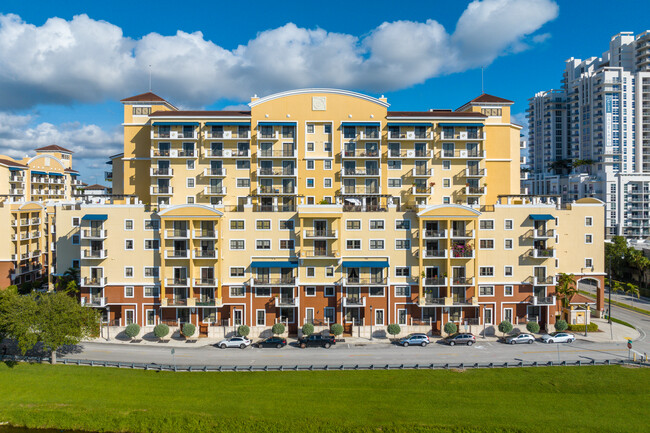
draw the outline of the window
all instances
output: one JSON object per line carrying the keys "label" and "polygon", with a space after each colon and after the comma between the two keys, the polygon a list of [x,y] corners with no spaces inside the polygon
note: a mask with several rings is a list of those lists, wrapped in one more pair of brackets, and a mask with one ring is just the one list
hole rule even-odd
{"label": "window", "polygon": [[72,220],[72,226],[75,227],[79,227],[80,225],[80,218],[78,217],[73,217]]}
{"label": "window", "polygon": [[231,220],[230,223],[230,230],[244,230],[245,228],[245,221],[243,220]]}
{"label": "window", "polygon": [[195,179],[191,177],[190,178],[186,178],[186,184],[187,188],[193,188],[195,185]]}
{"label": "window", "polygon": [[265,310],[256,310],[256,326],[264,326],[266,325],[265,316]]}
{"label": "window", "polygon": [[480,286],[479,289],[479,295],[482,296],[494,296],[494,286]]}
{"label": "window", "polygon": [[326,124],[325,126],[324,124],[324,133],[327,134],[331,134],[331,126],[330,124]]}
{"label": "window", "polygon": [[447,160],[445,160],[442,162],[443,170],[450,170],[451,168],[451,161]]}
{"label": "window", "polygon": [[332,161],[330,160],[324,160],[323,163],[323,169],[326,170],[331,170],[332,168]]}
{"label": "window", "polygon": [[395,240],[395,249],[398,250],[406,250],[410,249],[410,240],[402,239],[399,239]]}
{"label": "window", "polygon": [[396,267],[395,270],[395,276],[398,277],[410,277],[410,267]]}
{"label": "window", "polygon": [[395,296],[398,297],[410,297],[411,293],[411,290],[410,286],[396,286],[395,289]]}
{"label": "window", "polygon": [[279,226],[280,230],[293,230],[294,228],[294,221],[292,220],[280,220]]}
{"label": "window", "polygon": [[494,275],[494,268],[492,267],[479,267],[479,275],[483,277],[493,277]]}
{"label": "window", "polygon": [[156,318],[156,314],[155,310],[149,309],[145,311],[146,319],[146,326],[155,326]]}
{"label": "window", "polygon": [[187,196],[186,199],[186,203],[189,204],[194,204],[195,197],[193,196]]}
{"label": "window", "polygon": [[125,286],[124,289],[125,290],[124,294],[125,298],[133,298],[134,296],[134,287],[132,286]]}
{"label": "window", "polygon": [[239,170],[246,170],[250,169],[250,161],[248,160],[237,160],[236,163],[236,168]]}
{"label": "window", "polygon": [[586,234],[585,237],[585,243],[587,244],[591,244],[593,242],[593,238],[592,234]]}
{"label": "window", "polygon": [[330,266],[329,266],[325,268],[325,276],[328,277],[333,277],[334,275],[334,267]]}
{"label": "window", "polygon": [[327,324],[334,323],[336,322],[335,317],[335,308],[333,307],[325,307],[324,310],[324,319]]}
{"label": "window", "polygon": [[230,250],[244,250],[245,248],[245,240],[230,240]]}
{"label": "window", "polygon": [[189,170],[194,170],[195,166],[195,161],[191,159],[190,159],[186,161],[186,168]]}
{"label": "window", "polygon": [[351,250],[360,250],[361,248],[361,241],[359,240],[347,240],[346,243],[346,249]]}
{"label": "window", "polygon": [[305,296],[312,297],[316,296],[316,287],[312,286],[308,286],[310,287],[305,287]]}
{"label": "window", "polygon": [[384,295],[384,287],[380,287],[382,286],[378,287],[370,287],[369,290],[369,296],[372,297],[383,297]]}
{"label": "window", "polygon": [[484,311],[484,320],[485,324],[492,325],[493,323],[493,309],[491,308],[485,308]]}
{"label": "window", "polygon": [[[314,170],[315,168],[315,161],[313,160],[306,160],[306,169],[309,170]],[[312,150],[313,152],[313,147]]]}
{"label": "window", "polygon": [[269,287],[262,287],[256,286],[255,289],[255,297],[270,297],[271,295],[271,288]]}
{"label": "window", "polygon": [[256,220],[256,229],[259,230],[270,230],[271,228],[271,221],[269,220]]}
{"label": "window", "polygon": [[231,267],[230,270],[230,277],[237,278],[245,277],[244,276],[245,272],[245,268],[243,267]]}
{"label": "window", "polygon": [[124,270],[124,274],[125,278],[133,278],[133,267],[125,267]]}
{"label": "window", "polygon": [[144,297],[158,297],[159,295],[159,288],[155,286],[147,286],[145,287],[144,288]]}
{"label": "window", "polygon": [[315,277],[315,267],[307,267],[306,270],[306,275],[311,278]]}
{"label": "window", "polygon": [[398,188],[402,187],[402,179],[400,178],[389,178],[388,181],[388,187],[393,188]]}
{"label": "window", "polygon": [[335,295],[335,287],[333,286],[326,286],[324,289],[324,296],[327,297],[334,297]]}
{"label": "window", "polygon": [[384,324],[384,310],[382,309],[376,309],[375,312],[375,325],[378,326],[383,326]]}
{"label": "window", "polygon": [[505,266],[504,269],[504,275],[507,277],[512,277],[513,275],[513,267],[511,266]]}
{"label": "window", "polygon": [[144,229],[147,230],[159,230],[159,220],[145,220],[144,223]]}
{"label": "window", "polygon": [[291,250],[295,249],[295,241],[293,240],[280,240],[280,249],[283,250]]}
{"label": "window", "polygon": [[401,170],[402,168],[402,162],[399,160],[388,160],[387,164],[388,170]]}
{"label": "window", "polygon": [[511,324],[513,319],[512,317],[513,309],[511,308],[505,308],[504,311],[504,317],[503,315],[504,320],[510,322]]}
{"label": "window", "polygon": [[504,229],[507,230],[513,230],[513,220],[511,219],[507,219],[505,220],[504,221]]}
{"label": "window", "polygon": [[593,266],[593,259],[589,258],[585,258],[585,267],[590,268],[594,267]]}
{"label": "window", "polygon": [[133,239],[125,239],[125,250],[133,250],[134,248],[134,243]]}
{"label": "window", "polygon": [[401,325],[406,325],[407,323],[407,310],[405,309],[398,309],[398,324]]}
{"label": "window", "polygon": [[245,287],[243,286],[231,286],[230,289],[230,297],[245,297]]}
{"label": "window", "polygon": [[133,106],[132,109],[132,115],[135,116],[148,116],[151,112],[151,107],[139,106]]}
{"label": "window", "polygon": [[369,225],[369,229],[372,230],[384,230],[384,221],[382,220],[370,220]]}
{"label": "window", "polygon": [[505,239],[504,242],[504,249],[509,250],[513,249],[513,239]]}
{"label": "window", "polygon": [[482,249],[494,249],[494,240],[492,239],[480,239],[479,242],[479,248]]}
{"label": "window", "polygon": [[306,187],[309,188],[314,188],[315,186],[315,179],[313,178],[307,178],[306,181]]}
{"label": "window", "polygon": [[479,225],[480,230],[493,230],[494,228],[494,220],[480,220]]}
{"label": "window", "polygon": [[144,276],[148,278],[158,278],[159,276],[159,268],[157,267],[145,267],[144,270]]}
{"label": "window", "polygon": [[239,188],[250,188],[250,178],[237,178],[236,183],[236,187]]}
{"label": "window", "polygon": [[144,245],[144,249],[147,250],[158,250],[159,248],[159,240],[157,239],[146,239]]}
{"label": "window", "polygon": [[450,204],[451,200],[451,197],[449,196],[443,196],[443,204]]}
{"label": "window", "polygon": [[76,234],[74,235],[72,235],[71,240],[72,245],[79,245],[80,243],[80,235]]}
{"label": "window", "polygon": [[134,221],[132,220],[125,220],[124,223],[124,230],[130,231],[134,229]]}
{"label": "window", "polygon": [[370,240],[369,248],[372,250],[383,250],[384,248],[384,240]]}
{"label": "window", "polygon": [[72,260],[72,262],[71,267],[76,269],[79,268],[80,264],[80,261],[76,259],[74,260]]}
{"label": "window", "polygon": [[504,287],[504,296],[513,296],[514,292],[513,287],[512,285],[507,285],[505,286]]}
{"label": "window", "polygon": [[324,178],[324,188],[332,188],[332,179],[330,178]]}
{"label": "window", "polygon": [[256,250],[270,250],[271,248],[271,241],[269,240],[256,240]]}
{"label": "window", "polygon": [[361,228],[361,221],[359,220],[346,220],[346,230],[360,230]]}
{"label": "window", "polygon": [[409,220],[395,220],[395,230],[410,230],[411,225],[411,221]]}
{"label": "window", "polygon": [[307,133],[309,134],[313,134],[314,132],[314,124],[307,124]]}
{"label": "window", "polygon": [[585,226],[589,227],[593,226],[593,218],[591,217],[585,217]]}
{"label": "window", "polygon": [[443,188],[450,188],[451,186],[451,179],[449,178],[443,178]]}

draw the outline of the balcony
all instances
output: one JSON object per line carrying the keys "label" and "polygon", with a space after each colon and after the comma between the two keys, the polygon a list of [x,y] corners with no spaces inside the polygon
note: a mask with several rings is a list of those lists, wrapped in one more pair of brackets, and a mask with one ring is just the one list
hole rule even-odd
{"label": "balcony", "polygon": [[85,307],[105,307],[107,303],[107,298],[103,297],[92,296],[88,297],[81,297],[81,305]]}
{"label": "balcony", "polygon": [[478,306],[478,298],[476,297],[472,297],[468,298],[459,296],[455,296],[449,298],[454,306]]}
{"label": "balcony", "polygon": [[474,230],[459,230],[453,229],[451,235],[452,239],[473,239],[474,237]]}
{"label": "balcony", "polygon": [[258,158],[296,158],[298,153],[294,150],[258,150]]}
{"label": "balcony", "polygon": [[194,280],[194,287],[216,287],[218,282],[216,279],[212,278],[197,278],[195,279]]}
{"label": "balcony", "polygon": [[304,249],[300,251],[300,257],[304,259],[315,259],[330,258],[334,258],[338,257],[338,250],[319,249]]}
{"label": "balcony", "polygon": [[217,255],[217,254],[216,250],[212,250],[194,249],[192,252],[192,258],[195,259],[216,259]]}
{"label": "balcony", "polygon": [[150,194],[153,195],[173,195],[173,187],[167,186],[151,186],[150,189]]}
{"label": "balcony", "polygon": [[447,258],[447,251],[445,250],[435,250],[425,249],[423,252],[423,258],[428,259],[443,259]]}
{"label": "balcony", "polygon": [[444,140],[481,140],[485,139],[485,132],[471,133],[465,132],[445,133],[444,130],[441,134],[441,139]]}
{"label": "balcony", "polygon": [[205,139],[238,140],[242,139],[247,140],[251,138],[251,134],[250,130],[240,132],[238,131],[205,131]]}
{"label": "balcony", "polygon": [[204,187],[204,195],[209,196],[214,195],[218,196],[222,195],[226,195],[226,187],[220,186],[208,186]]}
{"label": "balcony", "polygon": [[469,196],[481,196],[486,194],[486,188],[484,187],[464,187],[462,190],[462,194]]}
{"label": "balcony", "polygon": [[425,133],[418,132],[412,131],[406,131],[394,132],[388,131],[388,139],[391,140],[433,140],[434,136],[433,132]]}
{"label": "balcony", "polygon": [[185,229],[169,229],[165,230],[165,235],[166,239],[189,239],[190,235],[190,231]]}
{"label": "balcony", "polygon": [[433,187],[427,186],[421,186],[413,185],[411,189],[412,195],[429,195],[433,193]]}
{"label": "balcony", "polygon": [[250,150],[248,149],[204,149],[204,157],[207,158],[250,158]]}
{"label": "balcony", "polygon": [[201,296],[196,302],[195,304],[198,308],[199,306],[203,307],[220,307],[224,304],[223,303],[221,298],[212,297],[208,296]]}
{"label": "balcony", "polygon": [[228,171],[224,168],[205,168],[202,174],[206,177],[225,177]]}
{"label": "balcony", "polygon": [[285,187],[277,186],[279,187],[267,186],[258,186],[258,193],[264,195],[292,195],[297,194],[297,187]]}
{"label": "balcony", "polygon": [[17,182],[21,182],[21,183],[25,181],[25,176],[23,175],[10,175],[10,180],[8,181],[16,183]]}
{"label": "balcony", "polygon": [[304,230],[303,233],[304,238],[309,239],[334,239],[338,238],[338,230]]}
{"label": "balcony", "polygon": [[428,177],[433,176],[434,172],[434,168],[420,168],[416,167],[411,170],[411,176],[414,177]]}
{"label": "balcony", "polygon": [[104,249],[100,250],[87,249],[83,249],[82,251],[83,253],[82,257],[85,259],[103,259],[107,258],[108,254],[107,250]]}
{"label": "balcony", "polygon": [[349,168],[344,168],[341,174],[344,176],[352,176],[350,177],[359,176],[380,176],[380,172],[378,168],[369,169],[361,168],[357,168],[353,169]]}
{"label": "balcony", "polygon": [[209,230],[195,229],[193,233],[194,238],[197,239],[216,240],[218,237],[218,231]]}
{"label": "balcony", "polygon": [[485,159],[485,150],[442,150],[439,155],[440,158],[449,159]]}
{"label": "balcony", "polygon": [[447,286],[447,278],[445,277],[434,277],[432,278],[424,278],[423,283],[424,286]]}
{"label": "balcony", "polygon": [[540,248],[532,248],[528,253],[529,257],[537,259],[546,259],[555,258],[555,250],[551,248],[542,249]]}
{"label": "balcony", "polygon": [[159,132],[156,130],[152,130],[150,139],[155,140],[174,140],[178,139],[191,140],[197,140],[197,131],[190,132],[178,131]]}
{"label": "balcony", "polygon": [[298,307],[299,307],[299,298],[298,298],[279,296],[280,297],[275,297],[275,307],[289,308]]}
{"label": "balcony", "polygon": [[345,150],[340,153],[343,158],[379,158],[380,156],[379,150],[366,150],[360,149],[358,150]]}
{"label": "balcony", "polygon": [[470,286],[474,285],[474,278],[472,277],[452,277],[451,280],[451,286],[456,286],[463,287]]}
{"label": "balcony", "polygon": [[423,230],[423,238],[426,239],[442,239],[447,238],[447,230],[425,230],[427,229]]}
{"label": "balcony", "polygon": [[487,169],[466,168],[465,171],[465,177],[468,178],[478,178],[483,177],[487,175]]}
{"label": "balcony", "polygon": [[92,287],[104,287],[107,283],[107,278],[105,277],[84,277],[83,280],[83,286]]}
{"label": "balcony", "polygon": [[425,294],[424,298],[420,298],[419,303],[420,306],[449,306],[453,305],[452,297],[436,296],[429,294]]}
{"label": "balcony", "polygon": [[550,230],[542,229],[533,229],[532,232],[532,237],[535,239],[553,239],[555,236],[555,230],[551,229]]}
{"label": "balcony", "polygon": [[525,281],[529,284],[538,285],[555,285],[555,278],[552,276],[533,276],[529,278]]}
{"label": "balcony", "polygon": [[342,307],[347,308],[362,308],[366,306],[366,297],[362,296],[360,297],[348,296],[342,298]]}
{"label": "balcony", "polygon": [[24,195],[25,190],[21,188],[12,188],[9,190],[9,194],[12,195]]}
{"label": "balcony", "polygon": [[556,296],[554,295],[552,296],[544,297],[532,296],[529,298],[529,302],[534,306],[551,306],[556,305],[557,301]]}
{"label": "balcony", "polygon": [[81,239],[84,240],[102,240],[107,238],[107,230],[97,229],[85,229],[81,231]]}
{"label": "balcony", "polygon": [[150,176],[153,177],[173,177],[174,175],[174,170],[171,168],[161,168],[151,167],[150,170]]}
{"label": "balcony", "polygon": [[297,169],[289,169],[279,168],[275,169],[271,168],[257,168],[257,176],[274,177],[283,177],[281,176],[296,177],[297,175]]}
{"label": "balcony", "polygon": [[188,259],[189,257],[189,251],[187,250],[179,250],[173,249],[175,250],[165,250],[164,253],[164,258],[167,259]]}
{"label": "balcony", "polygon": [[33,218],[32,217],[30,224],[33,225],[39,225],[41,223],[41,219],[37,217]]}
{"label": "balcony", "polygon": [[166,278],[165,281],[165,285],[169,287],[188,287],[190,282],[191,281],[187,278],[180,277],[178,278]]}
{"label": "balcony", "polygon": [[162,150],[158,149],[150,149],[150,158],[166,158],[164,159],[172,158],[197,158],[197,152],[193,149],[182,150],[176,149],[166,149]]}
{"label": "balcony", "polygon": [[356,277],[348,277],[343,279],[343,285],[352,286],[378,286],[387,285],[387,278],[383,277],[368,277],[364,278]]}
{"label": "balcony", "polygon": [[417,150],[419,151],[413,150],[389,150],[387,155],[389,159],[393,158],[406,159],[430,159],[434,157],[434,150],[423,150],[425,151]]}
{"label": "balcony", "polygon": [[380,194],[380,188],[376,186],[367,187],[367,186],[344,186],[341,190],[341,194],[348,195],[359,195],[376,194]]}
{"label": "balcony", "polygon": [[280,137],[280,131],[276,131],[266,132],[259,131],[257,135],[258,139],[269,140],[278,140]]}
{"label": "balcony", "polygon": [[[380,132],[377,130],[367,133],[363,130],[360,130],[356,136],[357,137],[355,137],[351,139],[362,140],[379,140],[380,138]],[[350,140],[350,137],[344,137],[349,140]]]}
{"label": "balcony", "polygon": [[296,281],[296,277],[280,277],[276,278],[266,277],[259,278],[253,278],[253,285],[258,286],[294,286]]}

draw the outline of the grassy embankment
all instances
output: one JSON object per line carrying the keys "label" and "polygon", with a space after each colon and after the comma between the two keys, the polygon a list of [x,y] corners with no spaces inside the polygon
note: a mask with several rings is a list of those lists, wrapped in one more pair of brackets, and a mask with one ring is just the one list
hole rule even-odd
{"label": "grassy embankment", "polygon": [[596,432],[646,431],[648,419],[645,401],[650,383],[650,369],[612,367],[568,367],[450,371],[271,372],[267,373],[182,373],[123,370],[110,368],[19,364],[12,367],[0,363],[0,421],[31,427],[50,427],[96,431],[165,432],[382,432]]}

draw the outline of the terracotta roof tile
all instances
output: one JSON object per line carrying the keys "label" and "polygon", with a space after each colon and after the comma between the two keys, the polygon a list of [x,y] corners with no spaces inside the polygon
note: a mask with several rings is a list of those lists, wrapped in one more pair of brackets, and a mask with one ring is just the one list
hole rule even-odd
{"label": "terracotta roof tile", "polygon": [[167,102],[167,101],[155,94],[151,92],[145,93],[126,98],[121,100],[121,102]]}
{"label": "terracotta roof tile", "polygon": [[37,151],[56,151],[70,153],[75,153],[58,145],[49,145],[47,146],[35,149]]}
{"label": "terracotta roof tile", "polygon": [[448,110],[434,110],[432,111],[391,111],[387,112],[387,117],[448,117],[452,118],[457,117],[473,117],[482,119],[487,117],[481,113],[475,112],[456,112]]}
{"label": "terracotta roof tile", "polygon": [[157,111],[150,114],[150,117],[194,117],[217,116],[234,116],[249,117],[252,113],[249,111],[202,111],[196,110],[194,111]]}
{"label": "terracotta roof tile", "polygon": [[569,303],[572,304],[577,304],[584,305],[585,303],[590,304],[595,304],[596,302],[595,300],[578,293],[579,294],[574,294],[570,299]]}
{"label": "terracotta roof tile", "polygon": [[109,187],[102,185],[96,184],[92,184],[94,185],[85,186],[84,189],[87,190],[105,190],[109,189]]}
{"label": "terracotta roof tile", "polygon": [[0,159],[0,164],[3,164],[7,166],[19,167],[23,168],[27,168],[27,165],[22,164],[15,161],[4,159]]}

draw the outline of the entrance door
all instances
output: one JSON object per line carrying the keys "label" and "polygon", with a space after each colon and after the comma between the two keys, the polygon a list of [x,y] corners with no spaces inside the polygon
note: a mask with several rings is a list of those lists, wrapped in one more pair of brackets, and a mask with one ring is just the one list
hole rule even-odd
{"label": "entrance door", "polygon": [[236,308],[233,312],[233,326],[238,326],[243,325],[243,310],[237,309]]}

